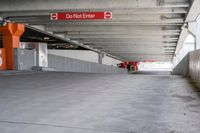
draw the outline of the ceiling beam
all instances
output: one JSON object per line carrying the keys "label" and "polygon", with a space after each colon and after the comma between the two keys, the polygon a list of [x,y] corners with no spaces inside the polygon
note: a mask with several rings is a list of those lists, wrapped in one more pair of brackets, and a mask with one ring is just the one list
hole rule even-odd
{"label": "ceiling beam", "polygon": [[190,4],[192,4],[188,13],[187,17],[186,18],[186,22],[188,22],[195,21],[200,14],[200,0],[192,0],[194,1]]}
{"label": "ceiling beam", "polygon": [[87,45],[96,46],[110,46],[115,47],[130,46],[176,46],[176,43],[146,43],[148,42],[140,43],[135,42],[131,43],[125,43],[121,42],[123,43],[95,43],[89,44]]}
{"label": "ceiling beam", "polygon": [[185,40],[189,33],[188,30],[189,29],[183,28],[180,35],[177,45],[175,53],[175,55],[179,53],[179,52],[182,47]]}
{"label": "ceiling beam", "polygon": [[183,18],[176,18],[162,19],[158,19],[160,18],[150,20],[146,19],[145,18],[140,20],[129,18],[122,18],[116,19],[118,18],[113,18],[112,20],[102,21],[96,21],[98,20],[90,21],[52,21],[48,18],[46,19],[42,19],[37,17],[33,18],[29,17],[30,18],[13,18],[9,20],[20,23],[37,24],[41,24],[45,25],[50,24],[54,24],[77,25],[183,25],[181,24],[185,21],[184,20]]}
{"label": "ceiling beam", "polygon": [[58,32],[56,33],[61,32],[67,31],[72,32],[93,32],[91,31],[100,32],[152,32],[150,31],[158,32],[162,30],[163,31],[176,32],[180,32],[180,26],[168,26],[150,25],[142,25],[144,26],[138,25],[129,25],[125,26],[119,25],[78,25],[58,24],[54,24],[56,25],[49,24],[51,25],[46,25],[45,30],[49,31]]}
{"label": "ceiling beam", "polygon": [[[182,14],[150,14],[152,15],[146,14],[139,14],[139,17],[138,14],[112,14],[112,18],[111,20],[114,21],[143,21],[141,20],[146,21],[158,21],[163,19],[164,20],[172,20],[170,19],[174,20],[183,18],[182,17]],[[50,14],[46,15],[40,16],[29,16],[13,17],[9,17],[13,20],[18,21],[26,21],[24,20],[30,21],[32,20],[37,21],[35,20],[40,21],[38,20],[43,21],[50,21]],[[106,21],[104,22],[111,21],[109,20],[102,20],[100,21]]]}
{"label": "ceiling beam", "polygon": [[25,11],[27,12],[21,11],[16,11],[4,12],[0,12],[0,16],[5,17],[17,17],[34,16],[43,16],[50,15],[51,12],[87,12],[106,11],[104,10],[112,12],[113,14],[124,15],[131,15],[138,14],[136,15],[149,14],[149,15],[156,14],[185,14],[187,13],[187,9],[185,8],[162,8],[142,9],[138,8],[136,9],[113,9],[115,10],[107,9],[100,10],[94,9],[90,10],[86,9],[78,10],[70,9],[72,10],[54,10],[48,11],[50,10],[45,11],[45,10],[40,11],[34,10],[36,11]]}
{"label": "ceiling beam", "polygon": [[162,40],[166,39],[173,40],[178,40],[178,37],[176,36],[168,36],[164,37],[160,36],[148,35],[144,36],[146,35],[140,35],[142,36],[138,35],[137,36],[135,35],[99,35],[101,36],[97,35],[69,35],[66,37],[73,39],[87,39],[91,38],[90,39],[94,38],[98,39],[102,38],[100,39],[109,39],[109,38],[113,39],[111,38],[116,39],[120,38],[139,39],[149,39]]}
{"label": "ceiling beam", "polygon": [[[107,51],[114,55],[128,59],[140,59],[144,58],[148,59],[153,58],[153,59],[158,58],[168,60],[173,54],[175,50],[175,47],[178,41],[180,42],[179,35],[180,37],[181,27],[185,21],[185,16],[188,10],[187,10],[190,5],[189,0],[134,0],[84,0],[84,2],[81,0],[58,0],[54,1],[44,0],[35,0],[31,2],[26,0],[16,1],[18,0],[12,0],[12,4],[10,4],[11,0],[2,0],[0,6],[0,16],[7,17],[12,21],[38,25],[45,25],[45,31],[53,33],[62,33],[62,37],[68,39],[73,44],[77,44],[86,48],[96,49]],[[50,21],[50,13],[55,12],[85,12],[96,11],[110,11],[114,14],[112,20],[76,21]],[[131,53],[143,54],[143,56],[137,55],[133,56]],[[149,54],[163,54],[157,56]],[[129,53],[126,55],[123,53]]]}
{"label": "ceiling beam", "polygon": [[148,43],[146,44],[151,43],[177,43],[177,40],[173,40],[165,38],[163,39],[161,39],[157,40],[159,39],[146,38],[145,40],[142,38],[118,38],[112,39],[106,38],[102,39],[96,38],[83,38],[85,39],[81,38],[83,39],[75,39],[73,40],[77,40],[82,43],[89,43],[87,44],[92,43]]}
{"label": "ceiling beam", "polygon": [[26,12],[27,11],[44,11],[50,10],[48,11],[57,10],[67,10],[74,9],[72,10],[92,9],[100,9],[104,10],[109,9],[122,9],[141,8],[153,8],[164,7],[162,8],[169,7],[187,7],[189,6],[187,2],[185,2],[185,0],[178,2],[163,3],[159,5],[158,2],[158,0],[127,0],[101,0],[84,0],[84,2],[81,0],[56,0],[52,1],[46,0],[36,0],[29,2],[31,1],[23,0],[11,0],[13,1],[7,0],[2,0],[0,6],[0,12],[22,11]]}
{"label": "ceiling beam", "polygon": [[97,31],[91,32],[83,32],[85,31],[81,32],[82,31],[78,32],[62,32],[65,33],[65,34],[70,36],[73,35],[100,35],[98,36],[105,35],[131,35],[135,36],[142,35],[146,36],[144,35],[158,36],[173,35],[171,36],[175,35],[179,35],[180,33],[175,30],[174,31],[172,30],[170,31],[146,31],[147,32],[141,31],[135,31],[129,32],[129,31],[113,32],[95,32]]}

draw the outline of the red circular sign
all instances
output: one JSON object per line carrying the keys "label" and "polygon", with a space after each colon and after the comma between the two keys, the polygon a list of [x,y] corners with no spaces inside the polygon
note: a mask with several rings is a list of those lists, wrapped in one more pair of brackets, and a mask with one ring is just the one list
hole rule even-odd
{"label": "red circular sign", "polygon": [[110,12],[105,12],[104,16],[106,20],[107,19],[111,19],[112,17],[112,13]]}
{"label": "red circular sign", "polygon": [[57,20],[58,18],[58,14],[56,13],[51,13],[51,20]]}

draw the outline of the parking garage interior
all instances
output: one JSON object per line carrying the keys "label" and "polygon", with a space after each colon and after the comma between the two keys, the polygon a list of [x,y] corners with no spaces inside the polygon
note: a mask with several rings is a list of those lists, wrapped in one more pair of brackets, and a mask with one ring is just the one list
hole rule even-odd
{"label": "parking garage interior", "polygon": [[200,56],[200,0],[105,0],[56,0],[58,1],[38,0],[31,1],[23,0],[19,1],[15,0],[0,0],[0,133],[200,133],[200,68],[199,64]]}

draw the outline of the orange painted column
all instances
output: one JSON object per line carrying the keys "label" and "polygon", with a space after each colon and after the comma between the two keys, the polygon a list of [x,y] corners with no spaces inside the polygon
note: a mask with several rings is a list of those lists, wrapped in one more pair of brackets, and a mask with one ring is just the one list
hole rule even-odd
{"label": "orange painted column", "polygon": [[19,48],[20,46],[20,37],[23,33],[25,29],[25,28],[24,24],[11,23],[7,23],[7,25],[5,26],[0,27],[0,31],[3,35],[3,48],[5,48],[6,56],[6,66],[7,70],[14,70],[14,48]]}
{"label": "orange painted column", "polygon": [[0,70],[6,70],[6,60],[5,49],[4,48],[0,48]]}

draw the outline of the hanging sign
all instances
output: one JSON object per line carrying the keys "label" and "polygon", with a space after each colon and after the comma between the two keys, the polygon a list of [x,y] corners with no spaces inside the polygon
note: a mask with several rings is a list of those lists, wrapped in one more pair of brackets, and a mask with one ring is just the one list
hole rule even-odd
{"label": "hanging sign", "polygon": [[112,19],[112,12],[63,12],[59,13],[51,13],[50,15],[50,19],[53,20],[101,20],[108,19],[106,20]]}

